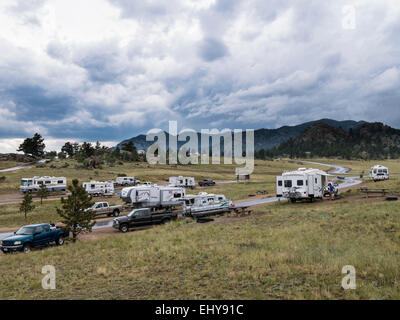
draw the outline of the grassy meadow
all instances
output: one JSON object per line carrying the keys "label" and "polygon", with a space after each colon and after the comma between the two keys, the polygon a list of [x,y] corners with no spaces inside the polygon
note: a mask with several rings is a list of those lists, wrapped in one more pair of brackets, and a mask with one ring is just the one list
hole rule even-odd
{"label": "grassy meadow", "polygon": [[[0,299],[400,299],[400,214],[398,202],[388,202],[382,197],[364,198],[356,189],[349,193],[344,192],[341,200],[291,204],[286,201],[255,207],[253,213],[247,216],[228,215],[216,218],[212,222],[200,224],[189,219],[181,220],[170,224],[122,234],[111,229],[103,234],[94,232],[77,243],[35,250],[28,254],[0,255]],[[194,176],[198,180],[204,178],[219,180],[234,180],[234,165],[218,166],[150,166],[146,164],[126,164],[99,170],[96,178],[94,170],[76,170],[72,163],[67,169],[61,160],[44,168],[34,168],[7,174],[6,187],[0,185],[3,193],[12,193],[12,189],[18,187],[20,176],[47,175],[65,175],[70,179],[76,177],[82,180],[92,177],[98,180],[114,178],[119,173],[132,175],[144,181],[163,181],[172,175]],[[208,188],[198,188],[190,192],[204,191],[222,193],[235,200],[244,199],[260,190],[267,190],[272,197],[275,193],[275,176],[283,171],[311,165],[302,165],[295,161],[257,161],[251,183],[223,184]],[[371,187],[386,187],[397,193],[400,189],[400,161],[389,160],[377,163],[389,166],[392,175],[389,181],[373,183],[364,178],[364,185]],[[47,200],[28,215],[28,222],[57,221],[55,207],[60,204],[58,200]],[[25,224],[22,213],[18,213],[18,204],[0,205],[0,227],[15,227]],[[319,159],[314,161],[348,166],[355,175],[363,171],[367,172],[377,162]],[[49,264],[55,266],[57,273],[57,290],[41,289],[42,267]],[[341,289],[342,268],[347,264],[356,268],[356,290]],[[109,202],[120,203],[118,197]],[[48,168],[53,164],[60,168]]]}

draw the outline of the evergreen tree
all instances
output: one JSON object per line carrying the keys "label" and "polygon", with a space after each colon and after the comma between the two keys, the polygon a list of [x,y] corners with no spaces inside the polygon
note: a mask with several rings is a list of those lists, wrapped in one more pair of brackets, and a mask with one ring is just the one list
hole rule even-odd
{"label": "evergreen tree", "polygon": [[22,203],[20,205],[20,212],[23,212],[24,214],[25,219],[27,219],[27,213],[35,209],[35,205],[33,205],[33,198],[31,194],[29,193],[25,193]]}
{"label": "evergreen tree", "polygon": [[49,191],[45,185],[41,183],[39,191],[37,193],[40,198],[40,202],[41,206],[43,202],[43,199],[47,199],[49,195]]}
{"label": "evergreen tree", "polygon": [[34,157],[41,157],[44,155],[44,151],[45,147],[44,140],[40,134],[37,133],[36,132],[32,138],[26,138],[22,144],[20,144],[19,149],[16,151],[20,151],[25,152],[23,153],[27,155],[31,155]]}
{"label": "evergreen tree", "polygon": [[92,228],[95,224],[94,220],[96,215],[94,211],[90,210],[85,210],[91,207],[94,203],[91,196],[89,196],[85,189],[79,185],[79,181],[76,179],[74,179],[68,189],[71,193],[67,199],[61,198],[62,209],[57,208],[57,212],[62,219],[61,223],[65,224],[65,228],[72,233],[72,238],[73,242],[76,242],[78,235],[83,232],[91,232]]}

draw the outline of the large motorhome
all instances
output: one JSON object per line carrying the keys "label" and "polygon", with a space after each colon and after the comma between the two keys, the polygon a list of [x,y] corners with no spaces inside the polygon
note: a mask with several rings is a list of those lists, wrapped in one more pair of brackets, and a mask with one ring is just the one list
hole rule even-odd
{"label": "large motorhome", "polygon": [[195,181],[194,177],[187,177],[180,176],[176,177],[170,177],[169,180],[169,184],[170,186],[179,187],[185,187],[193,189],[195,186]]}
{"label": "large motorhome", "polygon": [[198,195],[188,195],[183,198],[183,202],[185,214],[197,218],[217,214],[229,211],[232,204],[232,202],[230,199],[226,199],[224,195],[210,194],[201,191]]}
{"label": "large motorhome", "polygon": [[139,186],[123,188],[121,192],[121,199],[125,202],[131,204],[136,208],[141,208],[145,207],[150,208],[168,208],[176,206],[180,204],[179,200],[185,196],[185,188],[168,186],[159,186],[155,185],[151,186],[141,185]]}
{"label": "large motorhome", "polygon": [[370,169],[370,178],[374,181],[389,180],[389,169],[386,167],[380,165],[376,165]]}
{"label": "large motorhome", "polygon": [[65,191],[67,186],[67,179],[64,177],[56,177],[44,176],[42,177],[36,176],[32,178],[22,178],[21,180],[20,191],[24,193],[29,192],[36,192],[40,190],[41,185],[45,185],[48,191]]}
{"label": "large motorhome", "polygon": [[307,199],[311,201],[318,198],[323,199],[324,188],[328,185],[328,177],[331,176],[322,170],[314,169],[299,168],[297,171],[285,172],[280,176],[276,177],[276,193],[277,197],[283,197],[289,199],[293,202],[297,200]]}
{"label": "large motorhome", "polygon": [[85,182],[84,181],[83,186],[87,193],[94,196],[94,197],[103,196],[110,196],[114,195],[114,182],[112,181],[98,182],[100,181],[91,181],[89,182]]}

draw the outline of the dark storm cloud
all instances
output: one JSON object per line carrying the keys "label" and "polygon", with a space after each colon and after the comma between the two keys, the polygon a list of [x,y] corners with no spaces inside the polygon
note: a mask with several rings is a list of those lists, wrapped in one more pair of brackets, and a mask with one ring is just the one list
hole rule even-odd
{"label": "dark storm cloud", "polygon": [[224,57],[224,56],[228,55],[228,50],[226,46],[220,41],[216,39],[208,38],[203,40],[199,47],[199,53],[203,60],[208,61],[214,61]]}
{"label": "dark storm cloud", "polygon": [[[120,140],[156,127],[167,129],[168,120],[179,120],[179,125],[196,129],[213,127],[248,128],[272,127],[295,124],[324,117],[386,122],[400,128],[400,44],[397,39],[400,28],[400,10],[395,0],[380,2],[369,0],[361,2],[339,0],[335,2],[274,0],[268,1],[255,0],[243,1],[157,1],[99,0],[91,11],[87,7],[80,18],[72,9],[68,20],[61,9],[54,8],[56,15],[52,18],[53,1],[21,1],[5,6],[6,10],[2,17],[6,23],[0,31],[0,138],[22,137],[39,130],[54,138],[71,138],[91,140]],[[343,27],[343,5],[355,5],[356,15],[356,29],[349,30]],[[6,19],[15,19],[15,24],[8,29]],[[27,28],[23,23],[35,23],[35,28]]]}

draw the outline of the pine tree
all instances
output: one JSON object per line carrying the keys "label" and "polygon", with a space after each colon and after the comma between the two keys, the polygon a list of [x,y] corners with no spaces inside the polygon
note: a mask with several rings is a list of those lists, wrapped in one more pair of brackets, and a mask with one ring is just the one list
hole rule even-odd
{"label": "pine tree", "polygon": [[33,198],[31,194],[30,193],[26,193],[20,206],[20,212],[23,212],[24,214],[25,219],[27,219],[27,213],[35,209],[35,205],[33,205]]}
{"label": "pine tree", "polygon": [[83,232],[91,232],[92,228],[95,224],[94,220],[95,218],[95,212],[91,210],[86,210],[93,205],[92,197],[88,195],[86,191],[83,187],[79,185],[79,181],[76,179],[74,179],[68,189],[72,195],[69,195],[67,199],[61,198],[62,209],[57,208],[57,212],[62,219],[61,223],[65,224],[65,229],[69,230],[72,234],[72,238],[73,242],[76,242],[78,235]]}
{"label": "pine tree", "polygon": [[40,198],[40,203],[42,206],[43,200],[43,199],[47,199],[49,195],[49,191],[45,185],[41,183],[40,188],[37,193],[37,194]]}

